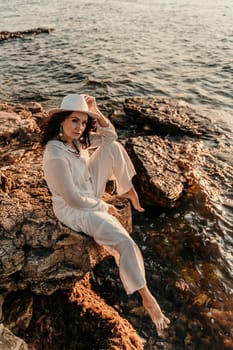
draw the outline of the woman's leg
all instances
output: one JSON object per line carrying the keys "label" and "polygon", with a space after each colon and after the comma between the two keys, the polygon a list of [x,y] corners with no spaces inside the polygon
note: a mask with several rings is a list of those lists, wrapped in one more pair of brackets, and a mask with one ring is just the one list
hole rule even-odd
{"label": "woman's leg", "polygon": [[142,208],[139,200],[138,195],[135,189],[132,184],[132,186],[129,191],[128,191],[125,193],[121,195],[121,197],[126,198],[128,198],[131,202],[133,206],[136,210],[140,212],[144,212],[144,208]]}
{"label": "woman's leg", "polygon": [[98,244],[102,245],[114,256],[119,268],[120,277],[127,294],[131,294],[138,290],[142,298],[143,305],[158,330],[166,328],[170,322],[168,318],[163,314],[156,300],[150,292],[146,284],[144,264],[143,258],[139,249],[139,248],[116,218],[106,213],[100,212],[90,212],[86,214],[86,223],[85,232],[92,236]]}
{"label": "woman's leg", "polygon": [[93,182],[95,192],[97,197],[102,197],[105,189],[106,183],[113,175],[116,179],[117,187],[117,191],[119,195],[128,198],[131,202],[134,208],[139,211],[144,211],[140,204],[139,199],[137,193],[134,188],[132,182],[132,178],[136,173],[133,165],[126,151],[122,145],[115,141],[109,144],[104,144],[101,146],[91,155],[89,163],[89,168]]}
{"label": "woman's leg", "polygon": [[155,325],[158,330],[162,330],[167,328],[170,324],[170,320],[163,314],[159,305],[154,297],[149,290],[147,286],[144,286],[144,287],[138,290],[138,291],[142,298],[142,302],[144,307],[148,313],[151,319]]}
{"label": "woman's leg", "polygon": [[[132,294],[133,292],[138,291],[142,298],[142,302],[145,309],[158,330],[166,329],[170,323],[170,320],[163,314],[159,305],[154,297],[149,290],[146,284],[144,264],[142,256],[137,245],[134,243],[135,247],[129,241],[124,241],[113,247],[119,252],[121,259],[120,257],[119,270],[121,279],[124,285],[128,286],[131,285],[133,289],[128,288],[128,294]],[[140,273],[142,276],[143,286],[139,289],[140,278]],[[134,280],[137,280],[138,282],[135,287]],[[137,262],[134,261],[134,255],[137,259]],[[136,268],[139,266],[141,268]],[[139,276],[139,281],[138,280]]]}
{"label": "woman's leg", "polygon": [[108,250],[110,254],[114,256],[119,269],[119,273],[123,284],[127,294],[131,294],[136,291],[142,288],[146,285],[144,263],[140,250],[136,244],[125,229],[115,217],[105,212],[89,212],[85,214],[85,227],[83,227],[83,231],[94,238],[97,243],[103,246]]}

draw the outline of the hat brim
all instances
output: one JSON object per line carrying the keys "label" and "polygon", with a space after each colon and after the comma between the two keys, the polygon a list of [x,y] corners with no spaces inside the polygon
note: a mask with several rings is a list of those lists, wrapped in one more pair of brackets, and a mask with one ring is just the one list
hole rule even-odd
{"label": "hat brim", "polygon": [[75,112],[85,113],[86,114],[96,119],[100,118],[98,117],[100,116],[96,113],[87,111],[76,110],[62,109],[56,108],[58,109],[51,109],[47,111],[49,112],[47,112],[49,117],[56,113],[61,112],[69,111],[70,113]]}

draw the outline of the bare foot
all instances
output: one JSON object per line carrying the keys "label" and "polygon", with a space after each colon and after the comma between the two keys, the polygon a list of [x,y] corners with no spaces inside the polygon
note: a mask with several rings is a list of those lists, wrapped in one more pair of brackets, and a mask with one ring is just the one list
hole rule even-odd
{"label": "bare foot", "polygon": [[151,319],[155,325],[158,331],[159,330],[163,330],[169,327],[170,321],[162,312],[158,304],[154,298],[153,298],[154,300],[150,302],[146,301],[143,301],[143,305],[146,310],[148,313]]}
{"label": "bare foot", "polygon": [[139,290],[140,295],[141,293],[143,305],[145,309],[148,313],[152,321],[155,325],[158,331],[159,330],[163,330],[169,327],[170,321],[162,312],[160,307],[156,300],[150,292],[147,287],[143,288],[144,289]]}
{"label": "bare foot", "polygon": [[144,208],[141,207],[138,196],[136,191],[133,186],[129,191],[122,195],[119,196],[122,197],[129,199],[131,201],[132,205],[134,208],[135,209],[140,212],[144,212]]}

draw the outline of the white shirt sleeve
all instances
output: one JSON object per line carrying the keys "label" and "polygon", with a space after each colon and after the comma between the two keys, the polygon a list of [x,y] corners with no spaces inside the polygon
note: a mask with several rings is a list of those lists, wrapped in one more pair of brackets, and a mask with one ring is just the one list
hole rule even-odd
{"label": "white shirt sleeve", "polygon": [[103,211],[108,211],[108,204],[102,200],[97,198],[88,197],[85,195],[80,193],[74,183],[68,163],[64,159],[58,158],[53,159],[47,160],[44,166],[44,171],[46,180],[49,188],[52,193],[61,196],[68,205],[74,208],[94,211],[98,210]]}
{"label": "white shirt sleeve", "polygon": [[110,121],[109,120],[109,125],[106,127],[102,127],[98,125],[97,124],[97,128],[96,132],[90,135],[91,148],[94,148],[99,146],[104,143],[110,143],[116,140],[117,140],[118,136],[113,125],[112,125]]}

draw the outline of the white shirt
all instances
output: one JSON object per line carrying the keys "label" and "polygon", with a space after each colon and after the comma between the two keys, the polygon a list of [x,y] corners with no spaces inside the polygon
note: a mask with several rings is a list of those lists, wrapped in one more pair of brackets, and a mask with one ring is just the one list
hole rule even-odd
{"label": "white shirt", "polygon": [[[53,208],[56,216],[62,219],[61,211],[65,211],[65,207],[70,206],[68,207],[88,211],[98,210],[102,211],[107,211],[108,205],[102,200],[96,197],[94,191],[91,176],[88,167],[89,152],[88,149],[80,149],[80,155],[79,157],[75,154],[73,149],[59,140],[50,140],[46,145],[43,157],[43,168],[47,184],[52,195]],[[104,143],[109,143],[117,139],[117,135],[113,125],[109,122],[109,127],[98,127],[96,133],[91,134],[90,140],[91,144],[90,148],[94,148],[99,146]]]}

